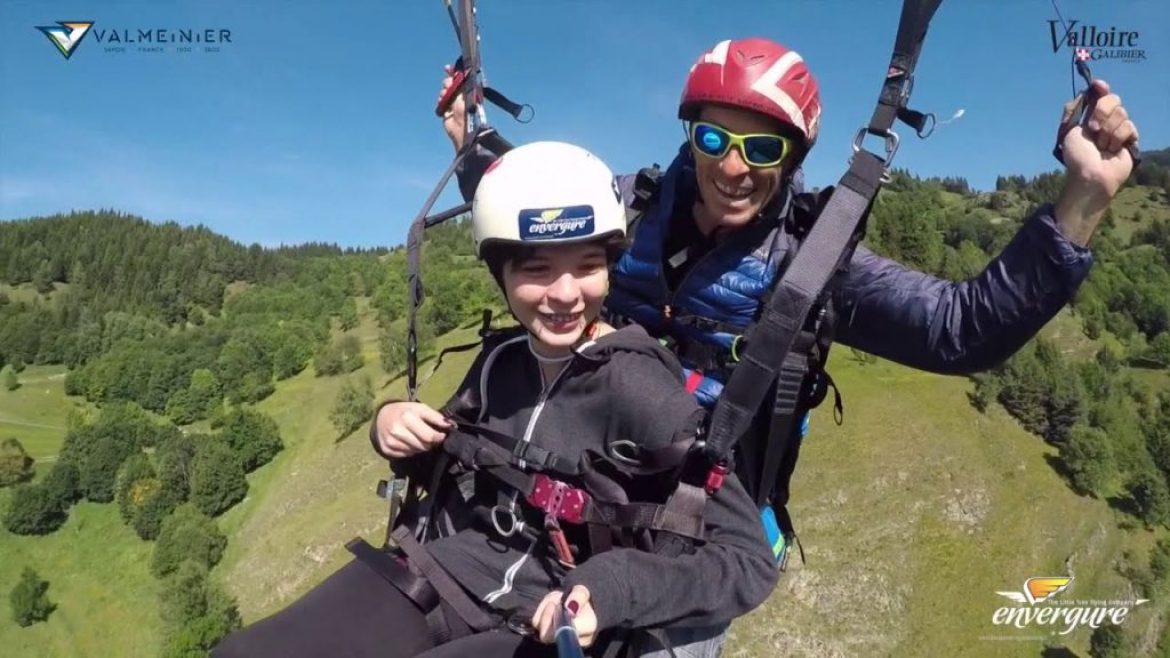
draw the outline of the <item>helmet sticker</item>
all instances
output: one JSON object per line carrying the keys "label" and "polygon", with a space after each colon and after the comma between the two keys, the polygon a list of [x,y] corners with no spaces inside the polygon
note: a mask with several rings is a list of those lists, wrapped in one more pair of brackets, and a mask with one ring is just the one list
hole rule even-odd
{"label": "helmet sticker", "polygon": [[757,78],[751,86],[752,90],[766,97],[778,106],[783,113],[788,116],[791,123],[804,133],[808,133],[803,115],[799,106],[784,89],[780,81],[793,67],[804,60],[794,51],[789,51],[774,62],[770,68]]}
{"label": "helmet sticker", "polygon": [[587,236],[594,232],[594,211],[591,205],[579,205],[557,208],[535,209],[521,209],[518,218],[520,239],[525,241],[556,240]]}

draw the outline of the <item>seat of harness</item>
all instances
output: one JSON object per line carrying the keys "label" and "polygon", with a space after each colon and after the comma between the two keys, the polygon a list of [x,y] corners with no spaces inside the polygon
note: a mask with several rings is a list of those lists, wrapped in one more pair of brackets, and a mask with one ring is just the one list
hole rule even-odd
{"label": "seat of harness", "polygon": [[[685,461],[700,452],[691,450],[694,442],[680,442],[658,449],[639,451],[640,465],[631,464],[628,457],[614,458],[588,449],[576,464],[542,448],[481,426],[457,422],[457,429],[449,434],[441,447],[466,469],[492,478],[499,484],[518,492],[517,503],[541,516],[544,532],[560,562],[567,567],[575,566],[579,552],[570,547],[562,524],[585,528],[591,555],[613,547],[612,535],[617,535],[621,544],[629,544],[628,533],[635,531],[667,532],[694,542],[702,542],[704,527],[702,515],[707,495],[714,495],[717,488],[694,486],[677,480],[672,491],[662,491],[662,501],[630,500],[623,483],[682,470]],[[511,505],[497,504],[476,514],[504,538],[530,529]]]}

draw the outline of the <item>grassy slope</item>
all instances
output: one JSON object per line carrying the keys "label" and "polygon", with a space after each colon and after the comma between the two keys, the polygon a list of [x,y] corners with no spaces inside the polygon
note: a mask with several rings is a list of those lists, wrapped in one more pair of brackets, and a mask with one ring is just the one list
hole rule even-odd
{"label": "grassy slope", "polygon": [[[1073,495],[1049,463],[1056,451],[1020,428],[998,406],[983,416],[964,402],[969,381],[921,373],[885,362],[861,367],[840,350],[834,354],[832,370],[846,397],[846,423],[838,429],[824,411],[817,412],[794,485],[794,515],[809,562],[793,566],[769,603],[736,625],[730,655],[850,656],[855,655],[1036,656],[1041,649],[1038,642],[995,642],[978,638],[993,635],[1037,635],[1036,631],[1008,631],[991,626],[991,615],[1004,601],[994,591],[1019,588],[1027,576],[1066,574],[1065,562],[1071,555],[1076,598],[1118,598],[1126,591],[1111,567],[1123,548],[1148,544],[1145,533],[1130,535],[1116,529],[1121,518],[1103,503]],[[1087,633],[1073,634],[1070,647],[1087,649]]]}
{"label": "grassy slope", "polygon": [[[965,404],[966,380],[927,375],[885,362],[861,367],[839,348],[832,369],[846,396],[847,422],[837,429],[824,409],[817,412],[795,485],[794,511],[810,563],[793,567],[767,605],[735,625],[730,656],[797,655],[1037,655],[1038,644],[978,641],[979,636],[996,634],[988,619],[1001,600],[993,591],[1018,588],[1027,576],[1064,573],[1064,559],[1076,552],[1077,597],[1103,598],[1121,594],[1121,582],[1108,567],[1124,547],[1148,543],[1148,537],[1117,532],[1115,514],[1102,503],[1073,496],[1046,460],[1055,451],[1020,429],[999,409],[982,416]],[[216,570],[238,598],[246,621],[270,615],[348,560],[342,544],[356,534],[377,541],[384,528],[384,504],[370,492],[385,466],[368,448],[362,428],[339,443],[326,415],[342,378],[315,378],[307,371],[283,384],[261,407],[280,422],[288,448],[271,464],[252,475],[251,496],[220,520],[232,537],[224,563]],[[153,611],[157,585],[146,570],[150,547],[124,528],[113,505],[77,507],[65,528],[44,539],[3,536],[0,545],[0,593],[9,587],[25,563],[36,567],[54,583],[49,594],[60,606],[48,624],[20,630],[7,620],[6,600],[0,601],[0,646],[16,647],[16,655],[152,655],[159,630]],[[426,397],[435,402],[453,387],[472,355],[453,355],[426,388]],[[367,346],[367,372],[379,386],[387,379],[376,364],[375,330],[367,321],[359,330]],[[445,337],[444,345],[472,339],[474,327]],[[1061,336],[1074,319],[1061,316],[1049,330]],[[401,394],[398,385],[379,390],[379,398]],[[1088,640],[1074,635],[1078,649]]]}
{"label": "grassy slope", "polygon": [[[248,622],[272,613],[329,575],[349,559],[343,543],[358,535],[380,545],[386,525],[386,504],[373,493],[376,482],[387,475],[386,462],[373,453],[366,438],[367,426],[360,427],[340,442],[327,417],[343,378],[314,378],[311,369],[280,385],[278,392],[260,405],[260,409],[272,415],[280,425],[287,448],[270,464],[253,475],[249,499],[229,511],[220,523],[231,538],[223,564],[217,568],[240,603],[240,611]],[[374,383],[376,400],[404,396],[401,381],[385,387],[388,378],[378,365],[377,330],[368,316],[357,330],[364,341],[367,365],[357,375],[368,374]],[[448,356],[439,372],[423,388],[422,399],[439,405],[463,376],[475,351]],[[475,326],[453,332],[439,339],[440,346],[475,341]],[[429,361],[420,368],[424,376],[430,369]]]}
{"label": "grassy slope", "polygon": [[65,418],[72,403],[66,401],[64,394],[64,381],[65,369],[60,366],[30,366],[17,375],[21,387],[12,392],[0,387],[0,438],[14,437],[20,440],[29,454],[42,464],[55,458],[65,434]]}
{"label": "grassy slope", "polygon": [[[74,507],[65,526],[47,537],[19,537],[0,527],[0,646],[5,656],[55,657],[156,656],[160,630],[156,612],[157,584],[148,569],[151,545],[138,539],[122,522],[115,505],[82,504]],[[43,473],[56,457],[65,433],[65,418],[70,408],[83,402],[64,396],[64,369],[59,366],[29,366],[18,376],[23,386],[15,391],[0,390],[0,437],[16,436],[36,460],[38,473]],[[50,582],[49,599],[58,606],[47,622],[23,630],[12,622],[8,594],[25,566],[30,566]],[[12,490],[0,489],[0,509],[6,509]]]}
{"label": "grassy slope", "polygon": [[[116,506],[84,503],[74,507],[65,526],[46,537],[18,537],[0,527],[0,653],[8,657],[65,658],[150,657],[158,656],[161,630],[157,612],[158,584],[148,567],[153,544],[141,541],[121,520]],[[25,566],[30,566],[49,582],[48,598],[58,606],[47,622],[20,629],[12,620],[8,594]],[[0,489],[0,507],[6,507],[10,492]]]}
{"label": "grassy slope", "polygon": [[[988,620],[1001,600],[993,590],[1018,588],[1027,576],[1065,573],[1064,561],[1073,552],[1077,598],[1106,598],[1121,594],[1121,582],[1110,566],[1126,547],[1144,550],[1152,541],[1147,533],[1129,534],[1117,530],[1120,518],[1103,503],[1073,496],[1047,461],[1056,452],[1022,430],[998,407],[983,417],[965,403],[968,381],[915,372],[889,363],[860,366],[840,347],[834,354],[833,371],[846,394],[847,422],[837,429],[825,409],[818,412],[794,487],[794,512],[810,564],[796,562],[766,606],[734,626],[729,656],[805,655],[1038,655],[1039,643],[979,641],[979,636],[997,634]],[[311,369],[277,386],[277,392],[259,406],[279,421],[287,447],[273,463],[252,474],[250,496],[219,521],[232,540],[218,574],[238,598],[246,622],[272,613],[326,577],[348,559],[342,544],[354,535],[380,542],[386,507],[371,491],[386,465],[369,450],[362,427],[340,442],[327,417],[342,378],[314,378]],[[114,506],[81,505],[63,529],[46,538],[19,538],[0,529],[0,595],[5,595],[26,563],[51,580],[50,598],[60,606],[48,623],[20,630],[9,619],[7,596],[0,596],[0,647],[13,656],[153,656],[160,631],[155,610],[157,585],[146,569],[150,548],[122,525]],[[15,434],[41,460],[55,454],[62,436],[66,404],[59,367],[30,367],[20,376],[26,385],[14,392],[0,391],[0,437]],[[1045,331],[1073,358],[1089,357],[1097,347],[1079,332],[1077,318],[1064,310]],[[366,346],[367,367],[380,399],[402,395],[401,382],[390,385],[377,363],[376,330],[367,316],[357,331]],[[473,355],[453,354],[423,392],[423,399],[437,404],[454,387]],[[1146,191],[1125,190],[1116,210],[1120,230],[1141,202]],[[474,340],[472,326],[440,338],[441,346]],[[1169,384],[1165,372],[1139,371],[1141,379],[1161,388]],[[1079,633],[1069,645],[1085,656],[1087,634]],[[14,300],[32,292],[2,286]],[[1135,617],[1129,624],[1148,624],[1148,615]],[[0,509],[10,494],[0,489]]]}
{"label": "grassy slope", "polygon": [[[1056,451],[1022,430],[1000,408],[982,416],[966,403],[969,381],[925,374],[885,362],[861,367],[842,349],[835,351],[833,371],[845,392],[848,420],[840,429],[829,422],[827,411],[818,411],[796,484],[795,512],[809,560],[808,566],[795,565],[766,606],[736,624],[728,654],[740,656],[795,655],[1037,655],[1039,643],[980,641],[979,636],[1007,634],[992,627],[989,619],[1002,600],[994,591],[1019,588],[1027,576],[1065,573],[1065,561],[1072,555],[1078,598],[1111,598],[1123,595],[1123,584],[1110,567],[1125,548],[1142,550],[1151,542],[1147,534],[1118,532],[1119,517],[1103,503],[1073,495],[1049,463]],[[340,380],[316,379],[306,372],[284,385],[263,407],[280,421],[290,448],[255,478],[252,498],[229,513],[224,526],[234,534],[222,571],[249,621],[271,614],[347,561],[342,543],[358,534],[377,542],[384,528],[384,506],[369,492],[385,466],[369,451],[362,428],[338,444],[325,416]],[[1076,320],[1065,312],[1046,330],[1076,356],[1090,355],[1096,347],[1075,332]],[[455,355],[428,386],[426,398],[437,402],[453,387],[471,355]],[[1079,650],[1087,647],[1087,633],[1064,639]],[[447,337],[451,344],[472,338],[472,328]],[[360,331],[371,342],[374,328],[365,323]],[[401,393],[392,385],[379,398]],[[375,365],[364,369],[382,376]]]}
{"label": "grassy slope", "polygon": [[14,286],[4,283],[0,283],[0,291],[6,294],[12,302],[22,302],[30,303],[51,301],[60,293],[67,291],[71,284],[58,282],[54,284],[54,289],[47,294],[43,295],[37,292],[34,286],[30,283],[21,284]]}
{"label": "grassy slope", "polygon": [[[1158,193],[1155,189],[1142,186],[1135,186],[1121,190],[1111,205],[1115,218],[1115,232],[1122,240],[1122,244],[1127,244],[1132,234],[1139,228],[1150,223],[1155,219],[1170,220],[1170,205],[1163,194]],[[1157,194],[1162,198],[1160,202],[1151,199],[1151,194]]]}

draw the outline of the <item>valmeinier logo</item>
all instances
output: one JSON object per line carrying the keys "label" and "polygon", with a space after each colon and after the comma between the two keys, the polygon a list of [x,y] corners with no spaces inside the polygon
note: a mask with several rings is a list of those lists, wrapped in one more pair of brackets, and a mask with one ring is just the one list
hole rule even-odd
{"label": "valmeinier logo", "polygon": [[1095,60],[1112,59],[1128,62],[1142,61],[1146,59],[1145,50],[1139,46],[1140,35],[1138,31],[1119,30],[1112,25],[1106,29],[1096,25],[1083,24],[1076,20],[1069,20],[1067,28],[1055,20],[1048,20],[1052,48],[1054,53],[1058,53],[1063,48],[1075,50],[1077,58],[1083,61],[1089,59]]}
{"label": "valmeinier logo", "polygon": [[57,48],[65,59],[70,58],[94,24],[92,21],[58,21],[56,26],[37,26],[36,29],[40,30]]}
{"label": "valmeinier logo", "polygon": [[591,235],[594,230],[594,211],[591,205],[578,205],[558,208],[526,209],[519,211],[519,236],[521,240],[530,241],[572,238]]}
{"label": "valmeinier logo", "polygon": [[187,26],[167,27],[109,27],[97,29],[93,21],[58,21],[56,26],[36,26],[57,48],[66,59],[70,58],[85,37],[91,33],[106,53],[166,53],[219,52],[224,45],[232,43],[232,30],[220,27],[191,27]]}

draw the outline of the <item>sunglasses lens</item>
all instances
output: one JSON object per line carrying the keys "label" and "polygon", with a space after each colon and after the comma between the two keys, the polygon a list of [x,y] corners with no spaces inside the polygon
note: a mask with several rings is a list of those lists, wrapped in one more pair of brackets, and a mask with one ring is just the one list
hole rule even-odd
{"label": "sunglasses lens", "polygon": [[746,138],[744,144],[747,161],[752,164],[769,166],[777,163],[784,157],[786,148],[784,140],[775,136],[754,136]]}
{"label": "sunglasses lens", "polygon": [[694,129],[693,140],[694,146],[705,154],[717,157],[726,152],[730,140],[728,135],[723,131],[713,126],[706,124],[697,124]]}

